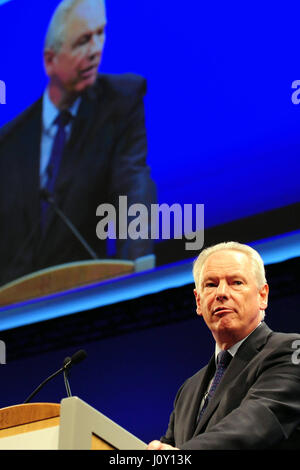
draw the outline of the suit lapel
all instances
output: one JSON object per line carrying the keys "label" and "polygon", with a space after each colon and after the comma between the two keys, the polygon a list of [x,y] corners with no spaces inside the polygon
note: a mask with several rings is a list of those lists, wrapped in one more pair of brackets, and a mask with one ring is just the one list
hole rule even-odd
{"label": "suit lapel", "polygon": [[268,337],[273,331],[263,322],[260,326],[256,328],[242,344],[229,365],[221,381],[217,388],[213,397],[210,401],[200,421],[195,429],[194,435],[200,434],[204,430],[213,414],[218,406],[223,394],[223,392],[226,388],[244,369],[249,362],[258,352],[262,348],[266,342]]}
{"label": "suit lapel", "polygon": [[193,437],[197,421],[200,408],[201,401],[210,381],[214,374],[215,370],[215,357],[214,353],[208,364],[199,372],[199,376],[197,378],[197,383],[196,388],[192,390],[192,394],[189,401],[187,410],[185,410],[186,416],[184,421],[186,423],[183,429],[184,436],[183,437],[183,442],[187,441]]}
{"label": "suit lapel", "polygon": [[89,148],[90,135],[96,132],[96,130],[102,128],[102,124],[108,114],[111,113],[111,106],[107,105],[107,97],[105,96],[103,87],[100,78],[96,85],[89,89],[84,93],[79,107],[78,112],[73,124],[70,139],[67,145],[62,159],[61,170],[58,176],[56,188],[58,196],[71,181],[70,180],[74,172],[74,167],[84,156],[87,148]]}
{"label": "suit lapel", "polygon": [[[70,189],[74,190],[74,182],[76,174],[82,171],[82,162],[86,157],[87,149],[91,149],[90,142],[95,142],[95,138],[101,139],[99,128],[103,136],[107,135],[103,123],[109,114],[111,114],[113,109],[108,97],[104,91],[104,87],[100,76],[95,85],[89,89],[82,95],[82,99],[79,107],[78,112],[73,124],[70,139],[64,151],[59,174],[56,182],[55,193],[55,199],[59,207],[63,210],[62,203],[66,198],[66,194]],[[56,216],[53,210],[49,215],[45,232],[46,237]],[[88,174],[81,174],[80,177],[88,177]],[[93,163],[98,165],[99,161]],[[102,155],[98,155],[98,160]],[[94,171],[92,167],[89,171]]]}
{"label": "suit lapel", "polygon": [[24,201],[26,201],[25,214],[26,223],[28,223],[29,230],[39,222],[40,212],[40,204],[39,189],[40,185],[39,178],[40,142],[41,138],[41,99],[36,104],[33,113],[25,127],[24,138],[22,141],[22,148],[20,156],[20,173],[22,177],[21,181]]}

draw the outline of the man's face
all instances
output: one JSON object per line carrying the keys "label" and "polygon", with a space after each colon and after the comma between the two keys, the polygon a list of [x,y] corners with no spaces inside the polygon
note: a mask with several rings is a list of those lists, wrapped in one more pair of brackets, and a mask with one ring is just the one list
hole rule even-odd
{"label": "man's face", "polygon": [[65,30],[64,42],[57,53],[51,50],[45,51],[45,63],[46,71],[50,79],[50,83],[70,94],[75,93],[80,93],[95,82],[102,55],[105,39],[105,32],[106,20],[105,7],[103,2],[94,2],[86,0],[73,9],[67,18]]}
{"label": "man's face", "polygon": [[268,294],[268,288],[267,283],[259,290],[252,268],[252,263],[246,254],[238,251],[222,250],[210,255],[205,262],[202,268],[198,287],[194,292],[196,298],[197,310],[197,314],[202,316],[218,344],[222,344],[226,343],[228,347],[248,335],[257,326],[261,319],[261,310],[265,310],[267,306]]}

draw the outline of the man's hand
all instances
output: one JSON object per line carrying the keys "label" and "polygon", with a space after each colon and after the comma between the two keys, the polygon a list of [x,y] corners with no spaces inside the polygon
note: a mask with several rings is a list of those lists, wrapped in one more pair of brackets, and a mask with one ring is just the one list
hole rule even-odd
{"label": "man's hand", "polygon": [[160,441],[156,440],[152,441],[148,444],[147,450],[180,450],[177,448],[173,447],[170,445],[161,443]]}

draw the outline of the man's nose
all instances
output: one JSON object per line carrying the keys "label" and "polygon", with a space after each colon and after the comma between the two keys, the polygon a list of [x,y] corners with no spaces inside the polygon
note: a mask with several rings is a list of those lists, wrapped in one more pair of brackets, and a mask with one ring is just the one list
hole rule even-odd
{"label": "man's nose", "polygon": [[94,56],[101,53],[104,45],[105,39],[105,35],[104,33],[101,35],[95,34],[92,38],[90,48],[90,56]]}
{"label": "man's nose", "polygon": [[216,297],[218,300],[227,299],[228,297],[228,287],[226,283],[227,282],[220,282],[218,285],[216,292]]}

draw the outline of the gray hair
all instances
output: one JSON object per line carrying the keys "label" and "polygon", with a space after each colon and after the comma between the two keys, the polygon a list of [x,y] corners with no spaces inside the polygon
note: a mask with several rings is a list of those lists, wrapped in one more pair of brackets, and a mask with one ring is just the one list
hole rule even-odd
{"label": "gray hair", "polygon": [[[62,0],[57,7],[54,12],[50,21],[46,35],[45,40],[44,46],[44,50],[49,49],[53,50],[54,52],[58,52],[64,42],[65,38],[65,28],[67,21],[68,16],[77,5],[88,0]],[[97,3],[101,3],[105,4],[104,0],[91,0]]]}
{"label": "gray hair", "polygon": [[232,241],[224,242],[214,245],[203,250],[198,257],[194,262],[193,267],[193,273],[196,289],[199,285],[199,282],[203,265],[207,258],[212,254],[219,251],[227,250],[231,250],[241,252],[247,255],[250,260],[252,264],[253,273],[257,282],[258,288],[261,288],[266,282],[265,269],[263,261],[261,257],[257,251],[251,247],[247,245]]}

